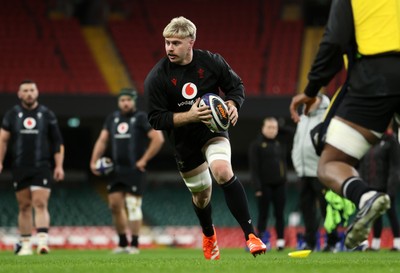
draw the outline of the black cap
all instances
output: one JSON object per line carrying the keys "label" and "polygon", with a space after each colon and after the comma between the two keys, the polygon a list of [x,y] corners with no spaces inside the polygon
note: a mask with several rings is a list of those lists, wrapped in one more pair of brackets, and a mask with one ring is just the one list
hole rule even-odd
{"label": "black cap", "polygon": [[123,88],[120,90],[120,94],[119,92],[118,97],[123,96],[128,96],[132,97],[133,100],[136,100],[137,98],[137,91],[132,88]]}

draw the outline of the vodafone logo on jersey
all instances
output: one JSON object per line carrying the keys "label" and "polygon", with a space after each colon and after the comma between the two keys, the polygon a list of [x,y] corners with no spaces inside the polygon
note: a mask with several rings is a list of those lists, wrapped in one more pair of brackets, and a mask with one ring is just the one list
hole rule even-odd
{"label": "vodafone logo on jersey", "polygon": [[128,131],[129,127],[128,123],[124,122],[120,123],[117,127],[117,132],[120,134],[126,134]]}
{"label": "vodafone logo on jersey", "polygon": [[36,120],[30,117],[27,117],[23,122],[23,124],[25,128],[30,130],[34,128],[35,128],[36,124]]}
{"label": "vodafone logo on jersey", "polygon": [[38,129],[34,129],[36,126],[37,125],[37,121],[33,118],[32,117],[28,117],[24,119],[22,123],[23,123],[23,126],[20,131],[21,134],[25,134],[29,135],[38,134],[39,132],[39,130]]}
{"label": "vodafone logo on jersey", "polygon": [[194,84],[190,82],[184,85],[182,89],[182,94],[185,99],[193,99],[197,94],[197,86]]}

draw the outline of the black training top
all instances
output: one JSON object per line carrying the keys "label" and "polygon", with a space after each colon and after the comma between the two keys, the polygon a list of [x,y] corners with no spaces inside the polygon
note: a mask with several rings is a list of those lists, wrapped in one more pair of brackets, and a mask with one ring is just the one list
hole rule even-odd
{"label": "black training top", "polygon": [[223,136],[228,137],[227,132],[223,133],[213,133],[202,123],[192,123],[178,128],[174,128],[173,119],[173,113],[180,112],[184,112],[189,110],[197,98],[207,93],[213,93],[219,95],[219,90],[225,94],[224,100],[233,100],[236,104],[239,111],[244,99],[244,88],[242,80],[219,54],[214,54],[208,51],[198,50],[193,50],[193,61],[187,65],[179,65],[171,63],[166,56],[158,62],[149,73],[145,81],[145,93],[149,114],[149,121],[153,128],[166,131],[169,139],[175,146],[184,146],[195,143],[201,146],[209,139],[216,136]]}
{"label": "black training top", "polygon": [[261,190],[265,186],[281,184],[287,182],[286,146],[280,143],[277,139],[270,139],[260,134],[256,139],[251,142],[248,154],[251,179],[253,182],[256,190]]}
{"label": "black training top", "polygon": [[16,105],[5,114],[2,124],[2,128],[11,134],[10,139],[13,162],[13,167],[50,167],[51,155],[60,151],[60,146],[64,143],[61,135],[56,117],[53,112],[43,105],[39,104],[35,109],[31,110],[25,109],[20,105]]}
{"label": "black training top", "polygon": [[152,128],[148,122],[146,113],[138,111],[123,115],[120,111],[115,111],[106,118],[103,128],[109,132],[110,136],[112,157],[115,167],[124,167],[135,168],[136,161],[142,157],[146,149],[148,142],[148,133]]}

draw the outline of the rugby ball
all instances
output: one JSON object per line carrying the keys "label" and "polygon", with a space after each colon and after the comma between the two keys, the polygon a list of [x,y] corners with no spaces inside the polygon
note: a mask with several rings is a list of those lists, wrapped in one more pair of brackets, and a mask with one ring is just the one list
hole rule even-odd
{"label": "rugby ball", "polygon": [[107,175],[111,173],[112,172],[114,168],[113,163],[111,159],[107,157],[100,157],[96,162],[96,170],[103,175]]}
{"label": "rugby ball", "polygon": [[212,93],[207,93],[202,96],[200,101],[199,106],[203,106],[205,105],[209,106],[212,112],[212,119],[210,119],[210,124],[207,124],[207,127],[213,132],[220,132],[228,130],[230,122],[228,112],[228,108],[223,99],[217,95]]}

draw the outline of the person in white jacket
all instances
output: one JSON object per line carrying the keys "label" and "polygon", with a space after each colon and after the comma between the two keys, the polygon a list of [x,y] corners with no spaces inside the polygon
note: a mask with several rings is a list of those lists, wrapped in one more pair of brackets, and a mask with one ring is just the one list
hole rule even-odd
{"label": "person in white jacket", "polygon": [[[300,207],[303,217],[305,228],[305,242],[304,249],[316,250],[317,244],[317,236],[320,224],[319,214],[317,213],[318,203],[321,210],[321,214],[324,218],[326,214],[325,186],[318,180],[317,173],[317,169],[319,157],[316,153],[311,140],[310,131],[321,122],[328,107],[330,102],[329,98],[325,95],[319,93],[315,102],[312,106],[308,115],[302,114],[297,125],[293,143],[292,154],[292,161],[296,172],[301,184],[300,189]],[[336,230],[328,235],[327,243],[322,251],[330,252],[335,250],[335,245],[338,240]]]}

